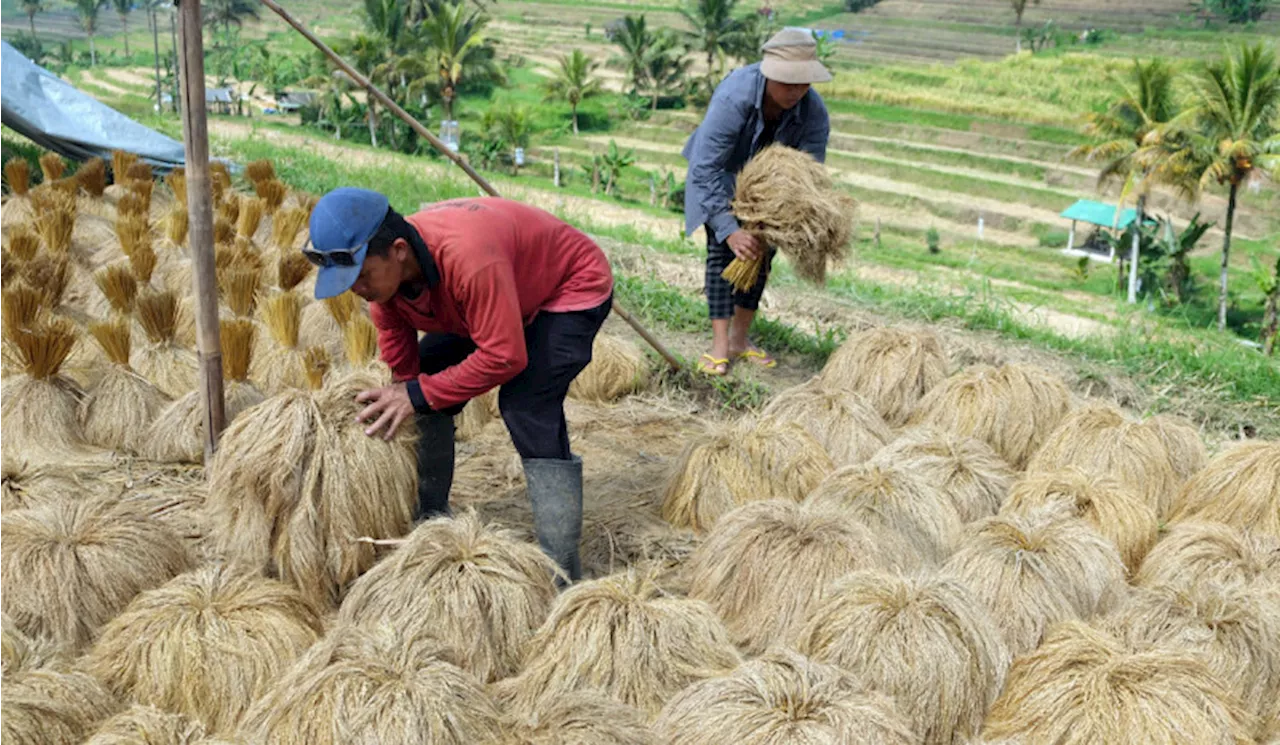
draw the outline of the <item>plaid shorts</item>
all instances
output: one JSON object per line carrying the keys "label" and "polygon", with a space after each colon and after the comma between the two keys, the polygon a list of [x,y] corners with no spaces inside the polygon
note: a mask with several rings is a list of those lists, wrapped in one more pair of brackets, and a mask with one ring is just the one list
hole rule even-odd
{"label": "plaid shorts", "polygon": [[760,299],[768,278],[775,250],[771,248],[766,252],[758,278],[754,286],[746,292],[736,290],[721,274],[735,258],[731,248],[725,243],[717,243],[711,231],[707,229],[708,243],[705,282],[705,294],[707,298],[710,319],[725,319],[731,317],[736,307],[754,311],[758,309]]}

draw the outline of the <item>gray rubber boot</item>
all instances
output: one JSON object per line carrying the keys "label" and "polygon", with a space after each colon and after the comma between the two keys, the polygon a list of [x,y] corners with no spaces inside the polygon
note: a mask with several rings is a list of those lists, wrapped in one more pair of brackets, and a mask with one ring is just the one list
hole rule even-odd
{"label": "gray rubber boot", "polygon": [[417,452],[418,490],[418,509],[417,520],[425,520],[444,515],[450,515],[449,498],[454,472],[454,421],[452,416],[433,411],[428,413],[415,415],[419,433]]}
{"label": "gray rubber boot", "polygon": [[542,550],[560,565],[572,582],[581,578],[579,547],[582,531],[583,507],[583,468],[581,458],[575,455],[570,460],[548,459],[526,459],[522,461],[533,515],[535,531]]}

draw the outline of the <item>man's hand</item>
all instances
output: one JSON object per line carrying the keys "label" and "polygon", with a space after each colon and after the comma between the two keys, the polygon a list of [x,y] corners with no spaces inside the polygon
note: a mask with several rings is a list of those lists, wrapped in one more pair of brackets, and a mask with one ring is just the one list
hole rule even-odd
{"label": "man's hand", "polygon": [[369,404],[356,416],[357,422],[364,423],[374,421],[364,432],[369,436],[376,436],[379,430],[385,427],[384,440],[391,440],[399,426],[415,413],[405,383],[397,383],[386,387],[364,391],[356,396],[356,402]]}
{"label": "man's hand", "polygon": [[728,236],[726,242],[736,257],[745,261],[755,261],[761,258],[761,246],[755,236],[744,230],[740,229]]}

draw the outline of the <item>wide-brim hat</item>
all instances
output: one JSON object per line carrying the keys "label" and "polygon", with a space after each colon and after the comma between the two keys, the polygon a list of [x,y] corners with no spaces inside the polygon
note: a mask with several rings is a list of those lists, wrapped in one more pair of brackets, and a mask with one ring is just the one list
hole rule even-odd
{"label": "wide-brim hat", "polygon": [[760,67],[761,72],[767,79],[787,84],[809,84],[827,82],[833,79],[831,73],[817,58],[816,43],[812,35],[806,31],[788,28],[779,32],[769,39],[762,47],[763,58]]}

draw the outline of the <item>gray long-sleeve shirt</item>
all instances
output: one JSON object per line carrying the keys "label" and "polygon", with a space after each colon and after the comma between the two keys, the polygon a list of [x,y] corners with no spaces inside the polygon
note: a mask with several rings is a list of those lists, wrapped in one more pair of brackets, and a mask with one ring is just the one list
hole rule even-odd
{"label": "gray long-sleeve shirt", "polygon": [[[686,234],[691,233],[704,223],[717,242],[723,242],[740,227],[730,209],[738,172],[765,143],[760,142],[764,126],[763,103],[765,80],[757,63],[733,71],[715,90],[704,120],[685,145],[682,154],[689,162],[685,187]],[[824,162],[829,133],[829,115],[817,90],[810,89],[797,105],[783,113],[773,141],[808,152],[820,162]]]}

